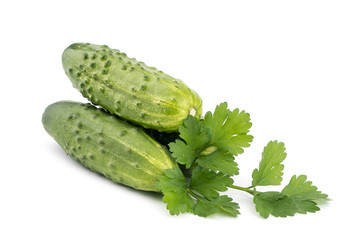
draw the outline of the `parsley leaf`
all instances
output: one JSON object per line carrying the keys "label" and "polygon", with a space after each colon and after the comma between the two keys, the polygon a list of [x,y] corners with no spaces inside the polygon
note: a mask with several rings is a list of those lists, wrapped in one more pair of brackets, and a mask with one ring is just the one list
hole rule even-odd
{"label": "parsley leaf", "polygon": [[199,193],[203,196],[207,198],[214,198],[219,196],[219,195],[218,191],[223,192],[227,190],[227,187],[233,184],[233,180],[228,176],[224,175],[220,173],[216,173],[207,169],[204,169],[200,167],[196,167],[193,171],[190,183],[190,188],[195,191]]}
{"label": "parsley leaf", "polygon": [[219,196],[215,198],[211,198],[209,199],[201,197],[199,197],[197,202],[195,206],[194,213],[199,216],[206,217],[215,213],[217,213],[221,212],[227,214],[231,216],[236,217],[240,212],[238,211],[239,207],[238,203],[233,202],[233,199],[225,195],[221,196]]}
{"label": "parsley leaf", "polygon": [[252,185],[255,186],[279,185],[281,184],[284,166],[285,165],[281,164],[286,157],[284,143],[275,141],[270,141],[264,149],[262,154],[262,158],[259,165],[259,169],[255,169],[252,174],[253,182],[252,180]]}
{"label": "parsley leaf", "polygon": [[222,151],[227,152],[233,155],[237,155],[244,152],[243,147],[248,147],[251,145],[249,143],[253,140],[252,136],[247,134],[251,126],[250,118],[249,114],[244,111],[239,112],[239,109],[235,109],[234,111],[230,111],[227,107],[227,103],[225,102],[217,106],[213,114],[209,112],[206,113],[204,119],[204,124],[210,128],[212,134],[211,139],[212,145],[219,147]]}
{"label": "parsley leaf", "polygon": [[216,172],[220,172],[229,175],[235,175],[240,172],[235,161],[234,155],[244,152],[243,147],[248,147],[253,138],[252,136],[247,134],[251,126],[249,114],[241,112],[237,109],[230,111],[227,107],[226,101],[216,107],[214,114],[207,112],[204,119],[199,120],[192,116],[188,116],[184,121],[183,125],[179,127],[179,135],[181,139],[169,144],[169,148],[173,156],[177,162],[183,165],[188,169],[192,168],[194,162],[198,165]]}
{"label": "parsley leaf", "polygon": [[210,134],[210,130],[206,127],[202,121],[200,121],[196,118],[190,115],[184,120],[183,126],[182,124],[179,128],[180,136],[187,144],[191,146],[195,149],[200,149],[209,143],[209,142],[211,138]]}
{"label": "parsley leaf", "polygon": [[181,213],[188,212],[193,212],[195,204],[194,200],[189,196],[188,192],[187,183],[185,178],[183,174],[179,168],[175,168],[173,169],[169,169],[165,170],[163,174],[159,177],[159,181],[157,185],[157,188],[162,191],[163,195],[163,202],[167,204],[167,208],[170,212],[171,215],[177,215]]}
{"label": "parsley leaf", "polygon": [[190,168],[192,164],[195,160],[195,150],[193,146],[189,145],[182,141],[177,139],[176,141],[169,144],[169,148],[172,153],[172,155],[176,160],[177,162],[186,166],[186,168]]}
{"label": "parsley leaf", "polygon": [[324,200],[328,198],[328,195],[323,193],[320,191],[318,191],[316,186],[312,185],[312,181],[306,181],[308,176],[304,175],[299,175],[298,178],[295,174],[291,179],[288,185],[283,189],[281,193],[286,194],[284,195],[290,196],[294,199],[299,200]]}
{"label": "parsley leaf", "polygon": [[176,140],[176,141],[169,144],[169,148],[172,153],[172,155],[178,163],[185,165],[188,170],[191,167],[199,151],[206,147],[209,142],[211,138],[209,129],[199,120],[192,116],[188,116],[184,121],[183,125],[179,127],[180,136],[184,141],[180,140]]}
{"label": "parsley leaf", "polygon": [[313,186],[311,181],[306,181],[307,177],[304,175],[297,176],[295,174],[291,179],[288,185],[280,192],[262,192],[254,194],[254,202],[256,206],[256,211],[258,211],[260,215],[266,218],[271,214],[276,217],[281,217],[292,216],[296,213],[301,213],[305,214],[308,212],[315,212],[321,210],[317,205],[317,201],[322,200],[327,200],[328,196],[320,191],[317,190],[317,187]]}
{"label": "parsley leaf", "polygon": [[222,174],[213,172],[207,169],[204,169],[198,166],[192,172],[190,183],[187,182],[182,172],[179,168],[169,169],[165,170],[163,174],[159,178],[159,182],[156,187],[163,193],[163,202],[167,204],[167,208],[173,216],[181,213],[192,212],[197,215],[205,217],[215,213],[222,212],[234,216],[238,215],[239,213],[238,209],[239,207],[237,203],[232,202],[232,199],[226,196],[220,196],[218,192],[222,192],[227,190],[227,187],[231,185],[233,181],[230,177]]}
{"label": "parsley leaf", "polygon": [[298,211],[298,213],[307,214],[305,213],[309,212],[313,213],[320,210],[320,208],[318,207],[316,202],[309,200],[295,200],[292,198],[294,201],[297,207]]}
{"label": "parsley leaf", "polygon": [[327,200],[328,195],[318,191],[316,186],[312,185],[312,181],[306,181],[307,178],[306,175],[302,175],[298,176],[294,175],[291,179],[288,185],[283,189],[281,193],[290,197],[294,200],[298,208],[298,213],[315,212],[321,209],[317,205],[317,201],[323,200]]}
{"label": "parsley leaf", "polygon": [[218,171],[224,174],[231,175],[236,175],[240,172],[237,166],[238,164],[234,161],[235,159],[233,155],[219,151],[215,151],[207,155],[201,156],[196,160],[196,161],[198,165],[216,172],[217,171]]}
{"label": "parsley leaf", "polygon": [[254,197],[254,201],[256,209],[256,210],[261,216],[265,218],[269,217],[269,213],[270,214],[276,217],[281,217],[292,216],[299,211],[293,199],[281,193],[273,191],[269,191],[271,192],[260,192],[255,194]]}

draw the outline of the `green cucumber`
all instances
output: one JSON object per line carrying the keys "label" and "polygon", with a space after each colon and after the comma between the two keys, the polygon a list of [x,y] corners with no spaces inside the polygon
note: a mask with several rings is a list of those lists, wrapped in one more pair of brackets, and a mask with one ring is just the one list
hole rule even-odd
{"label": "green cucumber", "polygon": [[159,192],[155,187],[158,181],[158,177],[167,169],[177,167],[166,148],[154,140],[142,130],[119,118],[110,114],[106,111],[89,104],[67,101],[62,101],[51,104],[47,107],[42,117],[42,122],[46,131],[52,136],[65,151],[69,155],[91,170],[102,174],[113,181],[141,190]]}
{"label": "green cucumber", "polygon": [[179,127],[187,116],[190,115],[200,118],[202,113],[202,101],[198,94],[192,90],[180,80],[170,76],[133,58],[129,58],[126,54],[110,48],[104,45],[103,46],[86,43],[75,43],[66,48],[62,56],[62,61],[65,72],[72,82],[74,87],[78,89],[81,93],[95,105],[100,105],[111,113],[146,128],[155,129],[159,131],[172,132],[177,131]]}

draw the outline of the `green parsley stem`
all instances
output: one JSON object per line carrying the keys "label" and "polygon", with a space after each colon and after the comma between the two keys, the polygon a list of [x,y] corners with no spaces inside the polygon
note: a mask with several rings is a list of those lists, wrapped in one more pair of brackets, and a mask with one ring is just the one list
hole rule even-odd
{"label": "green parsley stem", "polygon": [[247,188],[242,187],[234,185],[231,185],[228,187],[239,190],[244,191],[252,195],[254,195],[255,191],[249,188],[252,188],[252,186]]}

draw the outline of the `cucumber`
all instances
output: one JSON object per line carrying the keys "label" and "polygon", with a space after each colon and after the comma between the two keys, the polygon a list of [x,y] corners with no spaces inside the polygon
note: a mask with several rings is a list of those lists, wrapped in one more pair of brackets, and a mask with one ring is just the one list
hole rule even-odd
{"label": "cucumber", "polygon": [[142,130],[115,116],[102,109],[96,107],[92,105],[69,101],[62,101],[51,104],[47,107],[42,117],[42,122],[45,129],[57,142],[65,151],[69,155],[88,168],[103,175],[115,182],[123,184],[139,190],[159,192],[155,187],[158,181],[158,177],[167,169],[176,167],[167,149],[155,141]]}
{"label": "cucumber", "polygon": [[101,106],[110,112],[133,123],[140,125],[146,128],[155,129],[159,131],[170,132],[177,131],[179,127],[187,116],[190,115],[200,118],[202,113],[202,101],[198,94],[192,90],[180,80],[170,76],[133,58],[129,58],[126,54],[105,45],[102,46],[88,43],[75,43],[66,48],[62,56],[62,61],[65,72],[72,82],[73,86],[79,90],[83,96],[90,100],[93,104]]}

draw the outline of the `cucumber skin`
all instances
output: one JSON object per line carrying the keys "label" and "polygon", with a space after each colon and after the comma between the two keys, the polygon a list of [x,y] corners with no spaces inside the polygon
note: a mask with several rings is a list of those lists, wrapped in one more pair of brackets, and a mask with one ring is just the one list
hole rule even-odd
{"label": "cucumber skin", "polygon": [[98,109],[90,104],[85,104],[69,101],[61,101],[52,104],[47,107],[42,117],[42,122],[45,129],[57,142],[65,151],[69,155],[88,168],[103,175],[115,182],[123,184],[139,190],[158,192],[156,185],[158,181],[158,177],[167,169],[177,167],[170,157],[169,151],[150,137],[142,130],[114,116],[102,109]]}
{"label": "cucumber skin", "polygon": [[127,57],[125,53],[122,53],[115,49],[111,49],[105,45],[101,46],[87,43],[74,43],[64,50],[62,57],[62,61],[65,72],[72,82],[73,86],[79,90],[83,96],[90,100],[93,104],[101,106],[110,112],[127,120],[147,128],[168,132],[175,132],[189,114],[190,114],[200,119],[202,112],[202,101],[199,95],[188,87],[180,80],[172,77],[153,67],[149,67],[142,62],[138,62],[136,59]]}

